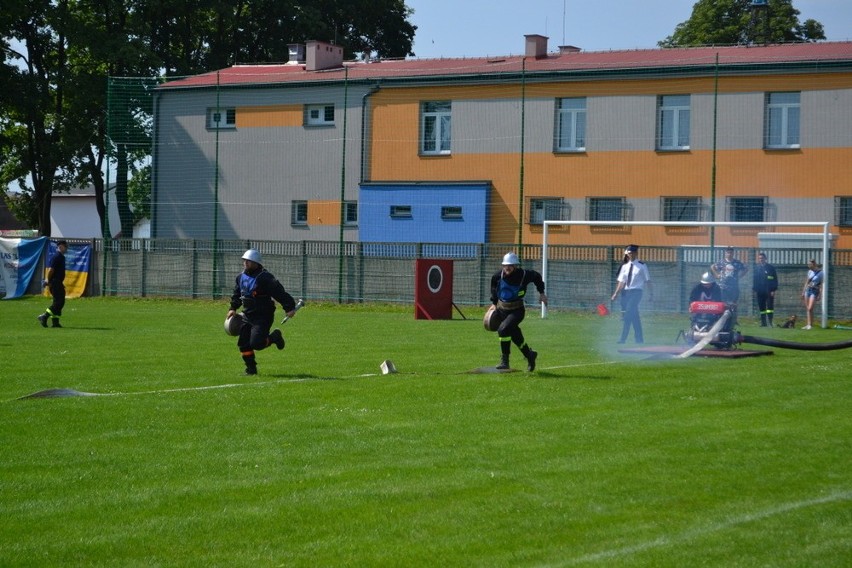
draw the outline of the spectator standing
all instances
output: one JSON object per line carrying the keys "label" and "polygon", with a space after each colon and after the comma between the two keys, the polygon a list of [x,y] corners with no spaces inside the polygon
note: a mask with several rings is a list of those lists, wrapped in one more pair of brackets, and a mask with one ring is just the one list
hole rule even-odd
{"label": "spectator standing", "polygon": [[722,300],[730,305],[733,321],[734,324],[737,320],[737,306],[740,293],[739,286],[739,281],[748,271],[748,267],[735,257],[735,250],[733,246],[728,246],[725,251],[723,259],[711,265],[711,271],[716,278],[722,291]]}
{"label": "spectator standing", "polygon": [[821,266],[812,258],[808,264],[808,273],[803,290],[803,294],[807,318],[806,324],[803,329],[808,330],[812,329],[814,306],[821,296],[821,289],[824,279],[824,273]]}
{"label": "spectator standing", "polygon": [[756,296],[758,307],[760,313],[761,327],[773,327],[774,307],[774,300],[778,284],[777,273],[775,267],[767,262],[767,255],[763,252],[759,252],[757,258],[757,262],[753,274],[753,290]]}
{"label": "spectator standing", "polygon": [[726,248],[723,259],[722,259],[711,266],[711,270],[718,282],[723,293],[723,301],[734,304],[738,303],[739,293],[739,279],[748,272],[748,267],[735,257],[735,251],[734,247],[730,246]]}
{"label": "spectator standing", "polygon": [[621,292],[621,307],[623,319],[622,332],[618,343],[622,344],[626,342],[631,326],[634,331],[634,339],[636,343],[644,343],[644,335],[639,310],[639,305],[642,299],[644,289],[647,285],[650,293],[651,278],[647,265],[638,259],[639,245],[631,244],[624,250],[624,260],[617,277],[617,284],[616,289],[611,298],[613,302]]}

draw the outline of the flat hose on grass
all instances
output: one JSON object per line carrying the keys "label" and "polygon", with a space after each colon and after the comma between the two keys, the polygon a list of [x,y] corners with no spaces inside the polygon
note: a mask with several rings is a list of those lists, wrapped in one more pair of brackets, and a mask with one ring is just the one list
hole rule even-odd
{"label": "flat hose on grass", "polygon": [[812,351],[823,351],[843,349],[852,347],[852,340],[833,343],[800,343],[775,339],[750,336],[743,336],[742,342],[747,343],[763,345],[781,348],[790,349]]}

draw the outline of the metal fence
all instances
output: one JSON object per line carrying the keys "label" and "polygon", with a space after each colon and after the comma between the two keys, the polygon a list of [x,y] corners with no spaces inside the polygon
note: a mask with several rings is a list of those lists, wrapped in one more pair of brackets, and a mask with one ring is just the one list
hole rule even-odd
{"label": "metal fence", "polygon": [[[237,275],[242,269],[241,254],[248,248],[256,248],[262,253],[265,267],[278,278],[291,294],[310,300],[349,303],[374,302],[413,304],[415,293],[415,260],[426,258],[453,260],[453,302],[458,306],[483,306],[490,302],[490,277],[498,270],[503,255],[518,248],[512,244],[348,243],[321,241],[225,241],[134,239],[89,241],[93,250],[87,294],[91,296],[222,298],[230,296]],[[547,290],[551,309],[592,311],[601,303],[608,305],[623,254],[623,246],[586,246],[558,245],[549,247]],[[664,313],[685,313],[689,291],[723,250],[692,246],[688,247],[642,247],[641,259],[649,265],[653,286],[653,299],[647,294],[642,310]],[[775,309],[778,318],[804,314],[801,294],[810,258],[822,262],[819,249],[764,249],[779,275]],[[852,284],[852,250],[829,251],[828,317],[837,320],[852,320],[852,298],[847,292]],[[740,249],[737,257],[751,269],[741,281],[740,315],[749,316],[758,312],[751,293],[752,272],[758,249]],[[525,267],[541,271],[541,246],[526,244],[519,253]],[[538,296],[530,290],[532,301]]]}

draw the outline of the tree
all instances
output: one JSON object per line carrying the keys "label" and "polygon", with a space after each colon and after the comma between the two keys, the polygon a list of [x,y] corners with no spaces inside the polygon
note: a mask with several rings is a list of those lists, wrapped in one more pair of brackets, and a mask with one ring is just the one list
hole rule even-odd
{"label": "tree", "polygon": [[132,99],[121,112],[123,132],[115,139],[115,129],[107,135],[107,78],[194,74],[242,62],[282,62],[288,60],[288,44],[318,39],[342,44],[345,56],[376,54],[381,57],[402,57],[410,54],[416,27],[407,22],[412,11],[400,0],[187,0],[5,0],[0,15],[0,143],[0,188],[16,184],[21,195],[15,202],[16,217],[32,219],[42,234],[49,235],[51,195],[56,191],[92,183],[105,237],[109,237],[104,204],[104,161],[111,154],[117,163],[116,198],[124,236],[130,234],[132,222],[128,184],[130,174],[142,168],[150,149],[150,128],[146,121],[151,92]]}
{"label": "tree", "polygon": [[823,25],[811,18],[800,24],[798,17],[801,13],[793,7],[792,0],[768,0],[768,7],[758,8],[752,7],[752,0],[699,0],[694,4],[691,16],[688,20],[677,25],[673,34],[657,44],[661,47],[679,47],[709,45],[729,45],[762,43],[811,42],[825,39]]}
{"label": "tree", "polygon": [[49,236],[52,193],[91,183],[95,187],[97,207],[102,220],[106,217],[103,208],[104,181],[102,171],[106,153],[105,140],[106,76],[118,72],[147,74],[152,72],[152,57],[134,37],[138,35],[128,24],[132,24],[132,8],[123,0],[66,0],[34,2],[17,0],[11,11],[0,21],[0,36],[6,57],[1,69],[0,107],[4,118],[0,125],[0,183],[4,186],[14,183],[25,197],[15,199],[17,217],[33,220],[40,233]]}

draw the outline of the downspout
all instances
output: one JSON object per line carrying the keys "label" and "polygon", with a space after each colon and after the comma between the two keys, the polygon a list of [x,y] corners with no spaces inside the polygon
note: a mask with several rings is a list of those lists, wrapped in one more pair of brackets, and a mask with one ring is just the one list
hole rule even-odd
{"label": "downspout", "polygon": [[370,178],[367,171],[368,167],[367,151],[368,111],[368,98],[370,97],[381,89],[380,81],[362,96],[361,111],[361,145],[360,168],[360,182],[368,181]]}

